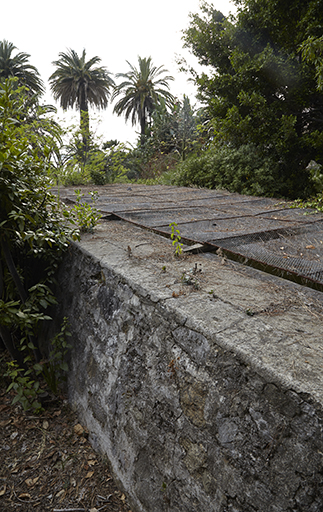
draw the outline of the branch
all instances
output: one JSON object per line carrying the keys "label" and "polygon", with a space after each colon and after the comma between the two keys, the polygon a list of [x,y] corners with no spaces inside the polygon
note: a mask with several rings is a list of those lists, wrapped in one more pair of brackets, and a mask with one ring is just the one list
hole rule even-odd
{"label": "branch", "polygon": [[82,508],[66,508],[62,509],[53,509],[53,512],[86,512],[86,509]]}
{"label": "branch", "polygon": [[[19,366],[23,366],[23,359],[20,351],[16,347],[12,339],[9,329],[5,326],[0,324],[0,337],[5,347],[8,351],[12,358],[18,362]],[[0,301],[4,295],[4,283],[2,267],[0,258]]]}
{"label": "branch", "polygon": [[1,245],[3,250],[4,257],[11,275],[17,288],[20,298],[24,305],[27,299],[27,294],[23,286],[23,284],[18,273],[15,265],[6,239],[2,237],[1,241]]}
{"label": "branch", "polygon": [[23,362],[22,354],[21,353],[16,347],[12,339],[11,334],[8,328],[0,324],[0,336],[4,344],[6,349],[7,349],[13,360],[16,360],[20,368],[27,369],[26,365]]}
{"label": "branch", "polygon": [[[20,277],[18,273],[10,251],[10,249],[7,240],[3,237],[1,240],[1,246],[3,251],[4,257],[8,267],[10,273],[16,286],[21,300],[24,305],[28,297]],[[36,362],[39,362],[41,357],[38,345],[34,338],[31,334],[27,334],[29,339],[33,344],[36,348],[33,351]],[[1,332],[1,336],[7,349],[8,338],[6,341],[3,337]],[[16,356],[15,358],[19,363],[19,360]],[[11,355],[13,353],[8,349]]]}

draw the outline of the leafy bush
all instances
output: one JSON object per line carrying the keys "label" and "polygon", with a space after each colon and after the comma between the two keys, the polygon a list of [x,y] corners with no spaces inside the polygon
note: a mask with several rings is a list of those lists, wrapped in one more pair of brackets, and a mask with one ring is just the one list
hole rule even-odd
{"label": "leafy bush", "polygon": [[[291,198],[308,196],[313,193],[313,185],[307,168],[312,159],[323,165],[323,138],[322,131],[323,97],[322,90],[317,91],[317,85],[321,86],[320,77],[314,74],[319,71],[322,61],[320,50],[315,57],[315,49],[322,48],[322,40],[318,38],[317,27],[323,24],[323,12],[318,2],[297,2],[299,8],[291,10],[287,18],[282,2],[264,2],[252,0],[240,1],[236,18],[227,17],[206,2],[201,5],[201,14],[193,14],[188,28],[184,32],[185,46],[191,50],[205,68],[198,72],[192,70],[192,77],[198,89],[198,98],[205,106],[212,130],[208,132],[213,143],[227,145],[249,168],[247,172],[233,161],[234,182],[229,182],[231,190],[278,195]],[[210,174],[210,181],[228,188],[226,176],[230,176],[230,170],[224,161],[227,155],[224,149],[224,154],[220,155],[220,162],[216,159],[215,177]],[[244,147],[250,148],[252,144],[261,151],[251,152],[257,160],[259,154],[262,161],[255,165],[243,156]],[[252,177],[253,185],[245,184],[243,179]],[[267,184],[267,178],[273,178],[273,189]]]}
{"label": "leafy bush", "polygon": [[178,165],[175,172],[172,176],[167,176],[169,182],[174,185],[185,186],[197,186],[209,188],[221,188],[242,194],[270,196],[271,197],[280,196],[294,198],[310,195],[314,188],[314,183],[311,183],[310,173],[305,171],[297,177],[292,175],[287,179],[281,169],[280,162],[259,150],[255,145],[247,144],[234,149],[228,146],[214,146],[198,155],[194,155]]}
{"label": "leafy bush", "polygon": [[318,212],[323,212],[323,194],[321,191],[321,193],[315,196],[308,199],[309,200],[303,200],[299,199],[295,201],[294,201],[290,207],[293,208],[309,208],[314,209]]}
{"label": "leafy bush", "polygon": [[[51,166],[51,149],[57,142],[57,127],[38,114],[38,99],[31,100],[23,88],[17,88],[15,81],[8,80],[0,84],[0,338],[17,366],[12,366],[14,389],[20,390],[18,394],[26,407],[29,395],[34,402],[39,388],[36,380],[29,376],[34,364],[39,363],[41,356],[38,343],[38,334],[41,323],[50,318],[45,313],[46,308],[55,302],[51,289],[56,271],[64,251],[68,248],[70,239],[78,237],[78,230],[69,227],[60,211],[57,199],[49,191],[48,171]],[[33,138],[31,142],[30,133],[31,120],[33,127]],[[43,129],[44,122],[47,131],[45,136]],[[26,394],[22,389],[25,385]]]}
{"label": "leafy bush", "polygon": [[36,413],[40,413],[43,409],[39,397],[42,391],[39,380],[36,380],[31,377],[32,369],[26,370],[19,368],[19,365],[13,361],[7,362],[7,371],[4,376],[10,378],[11,382],[7,389],[8,393],[12,388],[16,394],[12,401],[12,404],[19,402],[22,406],[24,410],[32,410]]}
{"label": "leafy bush", "polygon": [[272,159],[263,157],[254,145],[244,145],[237,149],[233,149],[225,146],[212,148],[198,155],[194,155],[178,165],[176,171],[173,176],[172,184],[182,186],[197,186],[209,188],[220,188],[243,194],[274,196],[279,193],[280,189],[278,174],[278,167]]}
{"label": "leafy bush", "polygon": [[309,165],[308,164],[308,169],[312,183],[313,183],[314,191],[318,193],[322,193],[323,191],[323,180],[322,165],[318,164],[314,161],[311,161]]}
{"label": "leafy bush", "polygon": [[[64,214],[70,221],[78,226],[81,232],[93,232],[94,227],[97,225],[102,215],[96,209],[86,202],[82,202],[82,197],[84,197],[84,193],[82,193],[79,189],[75,191],[77,198],[77,203],[69,210],[65,210]],[[93,203],[95,203],[98,192],[94,191],[89,193]]]}
{"label": "leafy bush", "polygon": [[55,174],[59,183],[62,183],[66,186],[77,186],[92,183],[96,185],[103,185],[107,183],[112,183],[116,177],[120,176],[126,172],[123,166],[123,163],[127,156],[128,150],[125,145],[115,140],[108,141],[104,143],[95,134],[91,133],[86,146],[84,143],[84,132],[81,128],[70,127],[64,134],[70,137],[68,141],[61,149],[61,166],[60,171]]}

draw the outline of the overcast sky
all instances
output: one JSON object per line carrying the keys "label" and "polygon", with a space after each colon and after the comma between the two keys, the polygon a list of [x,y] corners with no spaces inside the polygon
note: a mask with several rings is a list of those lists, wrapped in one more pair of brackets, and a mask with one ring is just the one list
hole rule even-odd
{"label": "overcast sky", "polygon": [[[170,85],[172,94],[182,100],[184,94],[189,95],[193,104],[195,91],[193,85],[187,82],[187,76],[179,72],[175,56],[183,56],[189,59],[191,63],[195,63],[193,57],[182,48],[181,31],[189,26],[189,12],[195,13],[199,12],[199,0],[165,0],[161,1],[145,0],[95,0],[84,2],[77,0],[55,0],[49,4],[43,0],[15,0],[15,2],[3,2],[1,8],[1,26],[0,40],[6,39],[14,44],[19,50],[30,54],[30,63],[37,68],[47,87],[46,103],[56,104],[49,93],[48,78],[55,69],[51,62],[58,59],[59,52],[64,52],[70,47],[80,55],[85,48],[87,60],[97,55],[102,59],[101,64],[114,74],[128,72],[127,60],[136,66],[139,56],[143,58],[151,56],[154,65],[158,66],[163,65],[175,79]],[[91,128],[102,134],[105,140],[116,139],[133,143],[137,136],[138,127],[132,127],[130,121],[126,124],[123,117],[118,117],[112,113],[113,106],[109,105],[106,112],[95,111],[94,117],[102,120],[98,129],[96,120],[91,123]],[[226,14],[235,11],[234,5],[228,0],[210,0],[216,9]],[[71,119],[71,114],[64,114],[61,110],[59,119]],[[78,115],[74,112],[75,122],[78,122]]]}

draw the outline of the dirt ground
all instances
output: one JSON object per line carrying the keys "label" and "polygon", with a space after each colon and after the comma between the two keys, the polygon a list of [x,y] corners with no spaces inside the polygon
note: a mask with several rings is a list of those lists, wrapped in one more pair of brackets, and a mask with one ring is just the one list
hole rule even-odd
{"label": "dirt ground", "polygon": [[0,353],[0,511],[41,512],[45,511],[56,512],[132,512],[124,493],[119,490],[110,472],[108,462],[93,450],[88,440],[88,434],[69,407],[64,396],[47,404],[45,412],[38,416],[25,413],[20,405],[10,405],[13,397],[5,391],[9,383],[3,377],[6,367],[4,362],[8,359],[5,353]]}

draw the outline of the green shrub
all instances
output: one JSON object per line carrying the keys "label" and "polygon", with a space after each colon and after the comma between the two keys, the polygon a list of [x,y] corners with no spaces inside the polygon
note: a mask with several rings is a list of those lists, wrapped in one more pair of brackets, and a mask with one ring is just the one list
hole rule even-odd
{"label": "green shrub", "polygon": [[[80,189],[75,190],[77,198],[77,203],[69,210],[64,210],[63,212],[64,216],[77,226],[78,226],[81,232],[93,232],[94,227],[97,225],[101,217],[101,215],[96,208],[92,206],[85,201],[81,201],[84,196],[84,192],[82,194]],[[94,204],[97,198],[98,192],[94,191],[89,193]]]}
{"label": "green shrub", "polygon": [[283,183],[279,173],[279,164],[272,158],[261,153],[256,146],[250,144],[248,145],[243,145],[236,149],[228,146],[214,147],[207,150],[199,155],[194,155],[178,165],[171,181],[172,185],[187,186],[197,186],[209,188],[226,189],[231,192],[236,192],[242,194],[272,196],[276,196],[283,195]]}
{"label": "green shrub", "polygon": [[77,166],[73,167],[74,166],[69,166],[64,169],[60,176],[62,184],[67,187],[70,186],[80,186],[89,184],[91,181],[91,177],[89,173],[83,171],[79,168]]}
{"label": "green shrub", "polygon": [[[56,302],[51,290],[55,282],[54,276],[64,252],[68,249],[71,240],[79,239],[79,230],[71,227],[70,218],[64,219],[56,198],[49,191],[48,171],[51,165],[51,155],[50,148],[55,145],[59,132],[57,127],[42,117],[43,109],[37,114],[39,105],[37,97],[31,101],[27,91],[23,88],[17,88],[15,82],[9,79],[0,84],[0,333],[0,337],[12,360],[8,370],[12,380],[11,387],[17,394],[16,401],[20,401],[25,409],[31,407],[38,412],[41,407],[37,398],[40,388],[34,365],[40,363],[41,357],[39,342],[40,325],[51,318],[44,312]],[[30,125],[31,121],[35,128],[34,136],[30,138]],[[47,135],[43,136],[46,128]]]}

